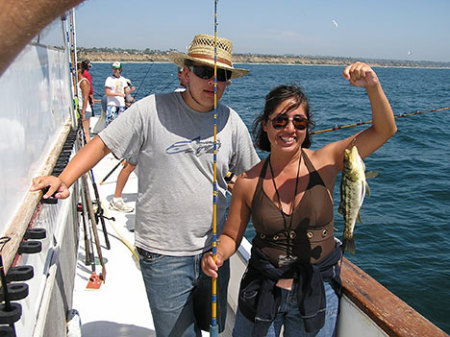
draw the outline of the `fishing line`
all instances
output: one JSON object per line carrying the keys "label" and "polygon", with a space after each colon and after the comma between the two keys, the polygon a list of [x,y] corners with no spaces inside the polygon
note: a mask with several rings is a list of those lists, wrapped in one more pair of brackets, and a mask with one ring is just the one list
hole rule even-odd
{"label": "fishing line", "polygon": [[[338,126],[321,130],[310,132],[310,134],[318,134],[348,128],[372,123],[372,120],[367,120],[369,121],[360,122],[346,125]],[[450,110],[450,107],[446,107],[444,108],[440,108],[421,111],[418,111],[404,114],[394,115],[394,119],[402,118],[411,116],[416,115],[432,112]]]}
{"label": "fishing line", "polygon": [[165,92],[169,87],[173,85],[173,83],[177,80],[179,80],[178,76],[175,76],[172,74],[171,73],[169,79],[167,83],[163,88],[161,91],[161,92]]}
{"label": "fishing line", "polygon": [[134,92],[135,96],[136,94],[142,86],[147,76],[152,68],[154,64],[154,62],[152,62],[148,68],[148,69],[141,82]]}
{"label": "fishing line", "polygon": [[[217,6],[218,0],[215,0],[214,5],[214,124],[213,128],[214,134],[213,168],[213,235],[212,250],[214,262],[217,263]],[[218,337],[219,333],[217,322],[217,278],[212,278],[212,308],[210,332],[210,337]]]}
{"label": "fishing line", "polygon": [[[169,75],[171,76],[167,76],[168,78],[169,79],[155,89],[154,92],[154,93],[161,92],[166,92],[166,91],[169,87],[173,85],[173,83],[177,80],[179,80],[178,76],[174,77],[173,73]],[[145,97],[151,94],[153,92],[150,90],[143,96]],[[163,88],[161,90],[157,89],[159,88]]]}

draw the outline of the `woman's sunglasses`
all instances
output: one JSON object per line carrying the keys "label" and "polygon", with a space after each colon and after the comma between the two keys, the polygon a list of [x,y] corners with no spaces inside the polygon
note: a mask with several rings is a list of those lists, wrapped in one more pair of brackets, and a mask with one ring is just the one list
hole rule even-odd
{"label": "woman's sunglasses", "polygon": [[280,114],[272,119],[267,118],[272,122],[272,126],[276,129],[284,129],[288,124],[291,120],[294,126],[297,130],[303,130],[307,128],[308,124],[308,119],[305,118],[297,115],[292,118],[288,118],[288,116],[284,114]]}
{"label": "woman's sunglasses", "polygon": [[[194,73],[197,76],[202,79],[211,79],[214,75],[214,69],[210,67],[206,66],[198,66],[194,65],[189,67],[190,71]],[[222,82],[224,82],[230,79],[232,75],[232,71],[228,70],[220,69],[218,67],[217,72],[217,81]]]}

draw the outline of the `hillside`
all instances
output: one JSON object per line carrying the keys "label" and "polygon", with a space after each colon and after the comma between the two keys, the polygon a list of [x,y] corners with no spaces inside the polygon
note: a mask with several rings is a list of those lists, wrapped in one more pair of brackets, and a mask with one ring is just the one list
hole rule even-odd
{"label": "hillside", "polygon": [[[147,49],[143,51],[132,49],[131,50],[103,48],[94,48],[90,49],[84,48],[78,48],[78,60],[88,59],[92,62],[112,62],[116,61],[125,62],[170,62],[168,55],[172,50],[167,51],[151,50]],[[248,54],[233,54],[233,63],[244,63],[281,64],[326,65],[345,65],[353,62],[357,60],[352,58],[334,57],[295,56],[291,55],[270,55]],[[375,66],[419,67],[450,67],[450,62],[411,61],[409,60],[387,60],[365,59],[358,59],[358,61],[362,61]]]}

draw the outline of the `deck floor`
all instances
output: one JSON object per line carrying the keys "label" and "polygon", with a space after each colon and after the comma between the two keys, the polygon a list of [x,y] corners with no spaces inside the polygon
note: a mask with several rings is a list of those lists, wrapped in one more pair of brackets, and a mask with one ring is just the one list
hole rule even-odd
{"label": "deck floor", "polygon": [[[91,290],[85,289],[92,272],[91,266],[85,266],[84,233],[81,227],[80,240],[74,294],[74,301],[73,308],[79,312],[82,326],[82,333],[84,337],[94,336],[98,337],[141,336],[155,336],[154,328],[143,282],[138,265],[130,249],[125,245],[124,239],[134,248],[134,235],[132,231],[134,227],[135,213],[123,213],[111,210],[107,207],[113,195],[117,176],[120,171],[120,166],[99,188],[100,197],[104,207],[105,215],[114,217],[116,221],[106,221],[111,250],[106,250],[104,235],[99,225],[99,235],[102,248],[102,254],[105,262],[106,276],[105,281],[98,290]],[[103,178],[118,162],[112,155],[108,155],[93,169],[97,185]],[[133,173],[130,177],[124,189],[123,198],[134,206],[136,198],[137,184],[137,176]],[[101,271],[101,266],[98,262],[95,267],[98,275]]]}

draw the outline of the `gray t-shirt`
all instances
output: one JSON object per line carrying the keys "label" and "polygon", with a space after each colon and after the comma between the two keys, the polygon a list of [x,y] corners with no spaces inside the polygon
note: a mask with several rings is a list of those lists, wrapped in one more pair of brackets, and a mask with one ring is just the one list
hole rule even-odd
{"label": "gray t-shirt", "polygon": [[[212,240],[213,178],[213,152],[214,148],[213,125],[214,112],[201,113],[190,108],[183,100],[180,93],[165,94],[149,96],[137,102],[98,135],[117,158],[138,157],[138,194],[136,208],[135,241],[136,246],[151,252],[174,256],[192,256],[208,249]],[[219,104],[217,122],[217,183],[218,187],[217,200],[217,220],[218,234],[222,231],[225,220],[227,185],[224,178],[228,171],[239,174],[249,169],[260,161],[255,150],[246,126],[234,110]]]}

